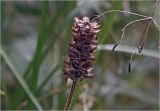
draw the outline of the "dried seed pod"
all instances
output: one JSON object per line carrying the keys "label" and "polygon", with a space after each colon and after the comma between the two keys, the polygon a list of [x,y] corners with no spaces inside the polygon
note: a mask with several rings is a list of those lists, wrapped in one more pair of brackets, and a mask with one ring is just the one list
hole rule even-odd
{"label": "dried seed pod", "polygon": [[74,19],[74,24],[72,28],[72,40],[70,44],[69,45],[68,56],[65,58],[63,70],[64,72],[65,79],[67,79],[69,78],[73,80],[78,79],[83,79],[91,77],[91,75],[90,74],[93,68],[92,68],[95,58],[94,53],[96,49],[98,44],[97,39],[97,35],[100,31],[100,26],[97,21],[92,21],[91,23],[88,17],[83,17],[83,19],[81,20],[76,17]]}

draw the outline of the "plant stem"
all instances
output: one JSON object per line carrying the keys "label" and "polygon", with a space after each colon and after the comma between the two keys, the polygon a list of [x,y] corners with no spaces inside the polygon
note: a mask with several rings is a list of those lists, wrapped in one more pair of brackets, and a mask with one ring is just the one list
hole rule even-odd
{"label": "plant stem", "polygon": [[149,17],[141,14],[139,14],[127,11],[117,10],[110,10],[105,12],[104,12],[93,19],[92,22],[96,19],[104,15],[105,14],[112,13],[113,12],[126,13],[138,16],[139,16],[144,18]]}
{"label": "plant stem", "polygon": [[73,80],[73,81],[70,92],[65,105],[64,110],[64,111],[68,111],[69,108],[71,104],[74,91],[78,82],[78,79],[77,79]]}

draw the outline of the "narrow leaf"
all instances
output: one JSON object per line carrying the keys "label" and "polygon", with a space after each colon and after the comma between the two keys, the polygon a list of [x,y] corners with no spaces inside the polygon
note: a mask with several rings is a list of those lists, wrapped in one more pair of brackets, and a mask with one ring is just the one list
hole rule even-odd
{"label": "narrow leaf", "polygon": [[41,106],[33,94],[28,86],[24,80],[17,71],[14,66],[9,57],[0,46],[0,53],[6,62],[13,72],[14,75],[24,90],[30,99],[38,110],[42,110],[42,107]]}
{"label": "narrow leaf", "polygon": [[[124,45],[118,45],[116,49],[114,50],[120,52],[131,53],[132,55],[133,50],[138,49],[135,47]],[[147,49],[143,49],[143,53],[142,51],[143,55],[148,56],[156,58],[160,58],[159,52],[158,52],[151,50]],[[115,44],[108,44],[106,45],[100,45],[98,46],[98,50],[106,50],[111,51],[113,49],[114,45]],[[137,51],[137,52],[134,53],[138,55],[142,55],[142,54]]]}

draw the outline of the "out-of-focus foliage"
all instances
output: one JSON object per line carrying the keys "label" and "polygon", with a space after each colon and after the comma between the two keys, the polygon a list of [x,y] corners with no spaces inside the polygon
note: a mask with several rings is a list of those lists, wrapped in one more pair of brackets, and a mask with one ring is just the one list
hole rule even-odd
{"label": "out-of-focus foliage", "polygon": [[[88,0],[66,1],[51,1],[47,2],[35,1],[2,1],[1,4],[1,50],[0,49],[1,57],[1,89],[0,93],[1,97],[1,110],[11,110],[40,109],[42,108],[48,110],[63,110],[67,97],[69,85],[66,84],[63,77],[62,67],[64,58],[67,53],[68,45],[71,39],[71,31],[74,17],[77,16],[80,18],[84,16],[89,16],[92,20],[97,15],[109,10],[124,10],[142,14],[148,16],[151,14],[154,8],[154,2],[150,1],[100,1]],[[103,110],[119,109],[123,110],[130,109],[137,110],[135,109],[144,110],[158,110],[159,106],[159,61],[157,55],[159,48],[159,32],[152,24],[150,26],[147,38],[144,45],[145,50],[144,55],[134,55],[132,66],[131,73],[128,73],[128,64],[132,51],[132,47],[137,47],[143,31],[147,23],[145,22],[139,22],[132,25],[126,29],[124,39],[121,44],[127,47],[119,47],[118,52],[112,52],[108,44],[114,44],[120,37],[122,28],[128,23],[141,17],[132,15],[119,13],[109,13],[101,18],[101,31],[98,37],[99,43],[100,44],[99,49],[105,46],[104,50],[98,50],[97,57],[97,61],[95,65],[95,70],[93,71],[94,77],[80,82],[75,91],[71,107],[74,110],[80,109]],[[159,24],[159,15],[158,10],[160,6],[158,5],[154,15],[155,21]],[[123,54],[121,51],[128,52]]]}

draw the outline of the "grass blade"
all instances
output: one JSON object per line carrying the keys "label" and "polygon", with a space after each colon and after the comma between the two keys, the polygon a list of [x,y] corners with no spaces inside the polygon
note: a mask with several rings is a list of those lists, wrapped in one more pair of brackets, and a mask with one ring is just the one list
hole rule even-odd
{"label": "grass blade", "polygon": [[33,92],[36,90],[37,86],[38,77],[41,60],[41,54],[43,46],[43,42],[45,35],[45,24],[47,16],[48,2],[49,1],[45,1],[43,2],[42,13],[40,23],[40,28],[38,40],[36,51],[34,58],[34,60],[32,70],[32,75],[29,81],[31,88]]}
{"label": "grass blade", "polygon": [[[138,48],[130,46],[124,45],[118,45],[116,49],[114,50],[120,52],[131,53],[131,54],[134,52],[132,51]],[[147,56],[153,57],[156,58],[160,58],[160,54],[157,52],[152,50],[144,49],[143,48],[143,55]],[[112,51],[114,44],[111,44],[103,45],[102,44],[98,46],[98,50],[105,50]],[[135,54],[140,55],[142,55],[141,53],[139,53],[137,52],[139,51],[135,52]]]}
{"label": "grass blade", "polygon": [[[57,25],[57,23],[59,23],[60,22],[58,18],[62,18],[60,17],[63,16],[65,12],[68,5],[69,4],[65,4],[69,2],[65,2],[61,4],[57,10],[58,10],[52,18],[52,20],[50,24],[47,29],[48,29],[46,32],[45,38],[44,39],[44,43],[43,44],[48,40],[46,39],[50,39],[47,37],[51,36],[51,35],[55,29]],[[64,28],[63,29],[64,26],[63,24],[63,27],[58,28],[60,29],[56,35],[54,36],[57,36],[52,39],[53,43],[52,41],[51,45],[49,45],[45,51],[44,51],[42,55],[41,62],[43,61],[46,56],[53,45],[59,38],[60,37],[57,37],[61,32]],[[31,61],[31,62],[26,69],[24,76],[26,78],[27,77],[28,79],[27,75],[30,71],[33,65],[33,61]],[[62,13],[59,13],[60,12]],[[48,48],[49,47],[51,48]]]}
{"label": "grass blade", "polygon": [[1,47],[0,49],[0,53],[6,62],[13,72],[14,75],[24,90],[32,102],[38,110],[42,110],[42,107],[41,106],[35,97],[26,83],[20,75],[15,68],[13,64],[6,53],[4,51]]}
{"label": "grass blade", "polygon": [[49,73],[50,74],[46,74],[48,75],[45,79],[40,85],[37,91],[38,92],[42,89],[51,78],[62,65],[63,64],[63,60],[61,61],[60,62],[60,63],[53,68]]}
{"label": "grass blade", "polygon": [[[42,11],[40,23],[40,29],[38,39],[36,51],[35,55],[32,61],[31,61],[30,65],[27,69],[27,73],[25,73],[24,78],[27,79],[28,86],[30,86],[32,91],[35,92],[35,91],[37,84],[38,75],[40,64],[40,58],[43,45],[43,37],[45,37],[45,28],[46,30],[45,26],[46,28],[45,24],[47,13],[48,2],[43,2]],[[25,97],[24,93],[21,89],[19,85],[18,87],[17,85],[16,90],[13,94],[11,104],[11,108],[14,109],[19,105],[21,100]],[[30,73],[30,69],[32,69],[32,73]],[[16,98],[16,101],[14,101],[15,100]],[[32,75],[29,75],[30,74]]]}

